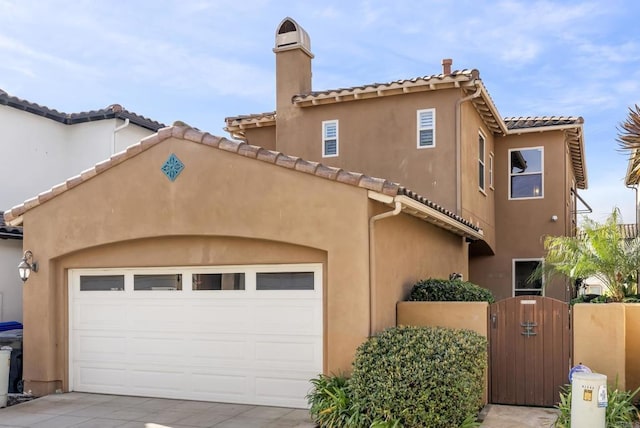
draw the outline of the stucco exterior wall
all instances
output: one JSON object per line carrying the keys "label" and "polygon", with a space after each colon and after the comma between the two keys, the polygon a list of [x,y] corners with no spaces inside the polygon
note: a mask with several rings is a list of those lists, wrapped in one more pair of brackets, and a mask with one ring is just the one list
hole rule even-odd
{"label": "stucco exterior wall", "polygon": [[[496,224],[501,226],[496,230],[496,243],[497,255],[490,257],[473,257],[470,261],[470,277],[473,282],[492,290],[497,300],[512,296],[512,262],[514,258],[543,258],[545,253],[543,242],[546,235],[560,236],[564,234],[568,227],[566,223],[569,202],[566,198],[568,185],[567,178],[568,174],[564,138],[562,131],[511,135],[497,139],[495,143],[495,210]],[[544,147],[543,199],[509,200],[509,149],[530,147]],[[566,280],[558,279],[545,286],[545,296],[567,301],[569,296]],[[559,218],[556,222],[551,219],[554,214]]]}
{"label": "stucco exterior wall", "polygon": [[[277,150],[287,154],[358,172],[400,183],[410,189],[455,212],[455,100],[462,96],[460,90],[451,89],[369,99],[308,107],[289,107],[282,113],[278,109],[277,124]],[[417,110],[436,108],[436,145],[432,148],[417,148]],[[322,122],[328,120],[339,120],[339,156],[322,158]]]}
{"label": "stucco exterior wall", "polygon": [[576,304],[573,308],[573,365],[581,363],[589,367],[593,372],[606,374],[608,383],[614,384],[617,376],[619,389],[626,389],[625,348],[626,325],[625,304]]}
{"label": "stucco exterior wall", "polygon": [[374,264],[376,271],[375,277],[376,293],[375,320],[374,333],[396,325],[396,303],[406,300],[413,285],[419,280],[429,278],[447,278],[451,272],[462,273],[466,278],[468,262],[467,251],[468,247],[463,238],[413,217],[402,215],[379,220],[375,224],[375,257]]}
{"label": "stucco exterior wall", "polygon": [[268,126],[264,127],[251,128],[244,130],[246,139],[246,141],[250,144],[262,147],[266,149],[272,150],[276,150],[276,126]]}
{"label": "stucco exterior wall", "polygon": [[[488,130],[470,101],[461,104],[461,121],[463,125],[461,131],[461,195],[462,209],[460,215],[464,218],[481,227],[483,231],[486,244],[491,250],[495,252],[496,239],[495,234],[496,227],[495,216],[495,186],[490,186],[489,180],[490,154],[495,152],[495,140],[493,134]],[[484,192],[479,189],[479,136],[480,132],[485,139],[484,161],[485,165],[484,171],[485,187]],[[495,164],[494,166],[494,179],[495,177]]]}
{"label": "stucco exterior wall", "polygon": [[[24,247],[32,249],[41,269],[29,279],[24,292],[24,322],[31,334],[25,338],[25,387],[37,393],[47,393],[61,387],[66,389],[67,341],[66,308],[67,289],[65,271],[70,268],[121,265],[203,265],[223,263],[253,263],[270,258],[259,251],[261,244],[266,252],[275,247],[274,260],[325,259],[325,369],[327,373],[348,370],[356,347],[368,336],[369,320],[368,279],[368,221],[369,201],[365,189],[334,182],[181,140],[170,139],[27,212],[24,217],[25,235]],[[160,167],[171,153],[175,153],[186,166],[173,184],[160,172]],[[244,245],[228,243],[229,236],[261,243],[252,252]]]}

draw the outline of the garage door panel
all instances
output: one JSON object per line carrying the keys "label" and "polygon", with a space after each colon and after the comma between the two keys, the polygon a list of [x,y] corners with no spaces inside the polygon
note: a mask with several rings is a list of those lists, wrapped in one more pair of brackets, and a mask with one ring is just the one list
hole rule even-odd
{"label": "garage door panel", "polygon": [[125,364],[120,366],[112,365],[107,366],[98,364],[98,365],[84,364],[79,366],[75,372],[77,383],[82,388],[88,392],[92,392],[106,390],[104,388],[108,387],[110,392],[124,388],[126,384],[127,374],[127,369]]}
{"label": "garage door panel", "polygon": [[145,391],[149,392],[153,391],[154,395],[159,392],[167,392],[179,390],[183,388],[185,375],[184,371],[170,369],[177,367],[174,365],[155,365],[151,366],[146,366],[146,368],[132,369],[129,372],[130,387],[136,390]]}
{"label": "garage door panel", "polygon": [[293,377],[291,372],[276,371],[262,375],[257,375],[255,379],[255,397],[264,401],[277,403],[294,401],[304,402],[306,396],[311,389],[311,385],[309,381],[304,380],[305,376],[308,380],[318,374],[312,375],[306,372],[298,373]]}
{"label": "garage door panel", "polygon": [[76,336],[77,347],[76,352],[77,358],[81,360],[97,360],[117,362],[127,361],[127,339],[121,336],[112,336],[108,334],[85,333],[79,332]]}
{"label": "garage door panel", "polygon": [[79,328],[95,330],[96,329],[113,329],[124,328],[126,325],[126,318],[127,308],[120,302],[103,303],[93,302],[95,303],[82,302],[82,305],[78,305],[74,319],[74,328]]}
{"label": "garage door panel", "polygon": [[317,326],[316,319],[318,315],[311,304],[299,305],[281,305],[275,304],[272,306],[256,306],[254,314],[254,322],[253,331],[262,333],[277,334],[287,333],[290,334],[316,334],[317,330]]}
{"label": "garage door panel", "polygon": [[154,302],[154,305],[140,304],[135,305],[129,300],[127,307],[128,328],[136,330],[145,330],[156,331],[160,330],[169,331],[184,331],[188,326],[188,320],[183,319],[184,311],[184,305],[178,302],[171,304]]}
{"label": "garage door panel", "polygon": [[[70,298],[70,359],[71,389],[76,391],[204,400],[237,403],[300,407],[308,407],[305,397],[311,386],[309,380],[322,371],[322,309],[321,282],[311,291],[292,290],[255,291],[254,281],[246,280],[246,290],[197,291],[185,290],[155,290],[135,291],[125,278],[125,291],[110,292],[84,291],[71,287]],[[183,272],[183,284],[190,288],[191,278]],[[114,272],[133,279],[130,268],[128,275],[120,269]]]}
{"label": "garage door panel", "polygon": [[163,339],[155,337],[146,337],[138,335],[133,335],[128,342],[128,349],[130,353],[130,358],[142,361],[151,361],[164,363],[171,362],[181,364],[183,359],[185,344],[183,339]]}
{"label": "garage door panel", "polygon": [[239,371],[235,373],[228,371],[221,373],[194,371],[191,376],[191,384],[195,393],[203,393],[207,395],[214,394],[219,397],[233,395],[240,399],[247,395],[248,389],[249,379],[246,373]]}
{"label": "garage door panel", "polygon": [[219,339],[195,339],[191,341],[190,350],[189,354],[193,360],[202,360],[208,363],[214,362],[218,360],[239,361],[244,359],[250,350],[247,340],[238,339],[234,340],[221,338]]}
{"label": "garage door panel", "polygon": [[192,321],[192,330],[200,332],[210,332],[244,334],[249,332],[251,328],[250,318],[251,306],[247,301],[242,304],[219,302],[212,302],[208,307],[191,306],[190,316]]}

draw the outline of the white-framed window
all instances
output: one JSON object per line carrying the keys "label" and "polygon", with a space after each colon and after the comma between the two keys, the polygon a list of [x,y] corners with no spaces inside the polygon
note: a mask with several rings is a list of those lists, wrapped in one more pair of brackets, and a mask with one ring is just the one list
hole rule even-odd
{"label": "white-framed window", "polygon": [[543,263],[543,259],[537,258],[512,259],[512,274],[513,296],[530,295],[544,296],[544,283],[542,278],[533,280],[531,278],[532,273]]}
{"label": "white-framed window", "polygon": [[531,147],[531,148],[509,149],[509,199],[536,199],[543,198],[544,194],[544,181],[543,177],[544,167],[544,156],[543,147]]}
{"label": "white-framed window", "polygon": [[485,151],[486,141],[484,136],[480,131],[478,137],[478,178],[479,190],[484,193],[485,191]]}
{"label": "white-framed window", "polygon": [[322,149],[323,157],[337,157],[339,154],[339,133],[338,120],[331,120],[327,121],[322,121]]}
{"label": "white-framed window", "polygon": [[417,148],[428,148],[435,147],[436,143],[435,136],[435,108],[423,109],[417,111]]}
{"label": "white-framed window", "polygon": [[494,153],[490,151],[489,156],[489,172],[488,170],[489,178],[489,188],[494,191]]}

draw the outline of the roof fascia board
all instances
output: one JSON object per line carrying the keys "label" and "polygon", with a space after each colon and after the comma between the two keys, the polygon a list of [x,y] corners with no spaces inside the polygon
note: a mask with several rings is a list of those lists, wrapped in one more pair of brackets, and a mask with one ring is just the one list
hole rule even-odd
{"label": "roof fascia board", "polygon": [[[390,205],[398,201],[402,206],[403,211],[413,210],[421,214],[420,216],[415,216],[428,222],[451,231],[461,236],[477,240],[484,239],[482,231],[478,232],[467,226],[434,209],[404,195],[399,195],[394,197],[373,191],[368,191],[368,197],[373,200]],[[410,215],[415,215],[410,212],[406,212]]]}
{"label": "roof fascia board", "polygon": [[558,125],[546,126],[532,127],[512,129],[508,129],[507,134],[510,135],[515,135],[527,133],[545,132],[556,131],[565,131],[573,129],[578,129],[582,128],[582,124],[567,124],[565,125]]}

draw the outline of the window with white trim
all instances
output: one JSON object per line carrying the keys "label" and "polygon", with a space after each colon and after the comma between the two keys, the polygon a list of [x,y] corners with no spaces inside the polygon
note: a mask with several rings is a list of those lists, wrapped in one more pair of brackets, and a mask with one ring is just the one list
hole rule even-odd
{"label": "window with white trim", "polygon": [[485,137],[480,132],[478,135],[478,171],[479,175],[478,176],[479,190],[485,193]]}
{"label": "window with white trim", "polygon": [[489,188],[493,190],[494,188],[494,153],[490,151],[489,158],[489,172],[488,170],[489,176]]}
{"label": "window with white trim", "polygon": [[332,120],[328,121],[322,121],[322,149],[323,157],[335,157],[339,155],[338,125],[338,120]]}
{"label": "window with white trim", "polygon": [[544,295],[543,278],[532,280],[531,276],[536,269],[543,263],[543,259],[536,259],[513,259],[512,275],[513,279],[513,296],[530,295],[535,295],[540,296]]}
{"label": "window with white trim", "polygon": [[417,111],[417,148],[426,148],[435,147],[435,109],[423,109]]}
{"label": "window with white trim", "polygon": [[509,199],[522,199],[543,198],[543,172],[544,168],[543,163],[543,147],[532,147],[534,148],[509,149]]}

